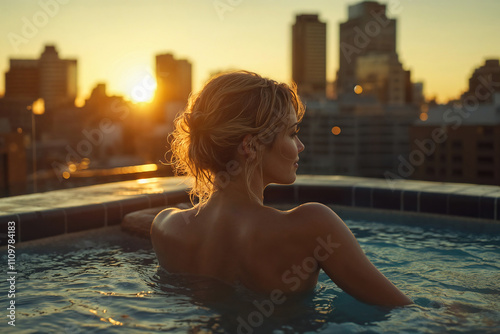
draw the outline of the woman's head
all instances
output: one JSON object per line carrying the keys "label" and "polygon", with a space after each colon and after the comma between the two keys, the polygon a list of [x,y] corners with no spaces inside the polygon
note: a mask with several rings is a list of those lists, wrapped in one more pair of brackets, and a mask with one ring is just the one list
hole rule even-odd
{"label": "woman's head", "polygon": [[[171,149],[176,172],[194,177],[195,181],[191,194],[198,197],[201,203],[206,201],[214,191],[223,187],[231,178],[242,177],[246,180],[247,190],[252,176],[261,162],[263,149],[272,145],[278,135],[282,135],[290,125],[291,114],[300,122],[304,112],[304,108],[297,94],[295,87],[264,78],[254,73],[243,71],[220,74],[209,80],[198,94],[191,96],[187,108],[176,120]],[[252,154],[246,156],[250,150]]]}

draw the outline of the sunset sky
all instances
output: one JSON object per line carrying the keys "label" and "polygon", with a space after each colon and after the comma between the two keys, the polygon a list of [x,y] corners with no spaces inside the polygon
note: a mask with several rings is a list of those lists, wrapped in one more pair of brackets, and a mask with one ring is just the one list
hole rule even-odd
{"label": "sunset sky", "polygon": [[[78,58],[78,85],[80,99],[87,97],[98,82],[106,82],[109,94],[131,95],[132,90],[150,77],[154,70],[154,55],[162,53],[172,53],[178,58],[187,58],[193,65],[193,89],[197,91],[213,72],[226,69],[247,69],[281,81],[289,81],[291,77],[291,27],[297,14],[318,13],[322,21],[327,23],[327,79],[333,82],[338,66],[338,41],[339,23],[347,20],[347,7],[360,1],[343,0],[101,0],[0,0],[0,74],[0,95],[4,92],[4,74],[8,69],[9,58],[39,58],[45,44],[55,44],[61,58]],[[441,103],[458,96],[467,88],[467,83],[473,69],[483,64],[486,58],[500,58],[500,19],[500,0],[387,0],[389,18],[397,18],[397,50],[404,67],[412,71],[412,81],[423,81],[427,98],[436,96]],[[34,24],[37,31],[26,31],[26,24]],[[226,5],[224,12],[216,7]]]}

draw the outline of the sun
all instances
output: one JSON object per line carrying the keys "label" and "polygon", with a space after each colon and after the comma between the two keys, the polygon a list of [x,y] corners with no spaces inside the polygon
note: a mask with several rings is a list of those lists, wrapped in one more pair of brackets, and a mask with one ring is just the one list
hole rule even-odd
{"label": "sun", "polygon": [[128,80],[128,87],[127,91],[128,95],[132,102],[139,103],[151,102],[154,97],[157,85],[153,74],[148,69],[144,68],[138,68],[134,69],[131,69],[131,73],[127,76]]}
{"label": "sun", "polygon": [[144,103],[151,102],[154,98],[157,85],[154,72],[150,67],[144,64],[133,63],[132,61],[127,61],[120,65],[119,81],[120,89],[126,96],[131,101],[135,103]]}

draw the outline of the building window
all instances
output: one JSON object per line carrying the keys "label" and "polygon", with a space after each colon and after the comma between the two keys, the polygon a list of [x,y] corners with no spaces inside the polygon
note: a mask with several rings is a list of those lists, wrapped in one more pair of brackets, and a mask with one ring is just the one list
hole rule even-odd
{"label": "building window", "polygon": [[455,149],[459,150],[463,149],[463,145],[462,141],[456,140],[455,139],[452,143],[452,148]]}
{"label": "building window", "polygon": [[477,177],[480,178],[487,179],[485,178],[491,179],[489,178],[494,178],[494,172],[492,171],[488,171],[481,170],[477,171]]}
{"label": "building window", "polygon": [[492,127],[483,127],[483,134],[486,136],[490,136],[494,134],[494,128]]}
{"label": "building window", "polygon": [[494,163],[494,159],[495,158],[486,156],[482,156],[477,158],[477,162],[480,164],[492,164]]}
{"label": "building window", "polygon": [[494,146],[493,142],[486,142],[482,141],[484,142],[478,142],[477,145],[477,149],[489,150],[493,150]]}

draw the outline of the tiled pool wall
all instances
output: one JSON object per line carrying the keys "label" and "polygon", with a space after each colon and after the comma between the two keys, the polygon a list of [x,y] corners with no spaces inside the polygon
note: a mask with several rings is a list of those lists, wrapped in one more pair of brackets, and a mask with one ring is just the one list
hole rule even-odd
{"label": "tiled pool wall", "polygon": [[443,183],[420,181],[401,181],[392,185],[383,180],[348,177],[319,178],[308,176],[298,180],[295,185],[287,186],[274,185],[266,189],[266,200],[270,203],[280,203],[289,202],[296,204],[313,201],[348,206],[432,214],[437,214],[500,221],[500,187],[480,185]]}
{"label": "tiled pool wall", "polygon": [[23,242],[58,235],[120,224],[124,216],[129,213],[149,208],[171,205],[190,201],[186,191],[187,187],[182,178],[165,177],[113,183],[18,196],[0,199],[0,247],[6,244],[8,222],[14,221],[16,225],[15,242]]}
{"label": "tiled pool wall", "polygon": [[304,176],[298,178],[297,182],[290,186],[275,185],[266,189],[266,203],[286,204],[284,203],[299,204],[309,202],[320,202],[331,206],[341,218],[387,222],[393,222],[417,225],[429,225],[439,227],[448,227],[477,232],[500,233],[500,187],[496,186],[407,180],[389,181],[378,179],[338,176]]}
{"label": "tiled pool wall", "polygon": [[[265,202],[271,204],[298,204],[313,201],[335,206],[337,212],[345,213],[350,216],[371,217],[382,211],[407,220],[423,223],[433,223],[441,221],[459,225],[475,223],[482,226],[500,228],[500,186],[490,186],[402,180],[392,181],[366,178],[339,176],[316,176],[300,175],[294,185],[272,185],[267,188],[265,194]],[[16,223],[15,241],[20,242],[119,224],[127,213],[145,209],[188,202],[186,179],[170,177],[132,181],[128,181],[42,193],[18,196],[0,199],[0,247],[6,244],[8,222],[12,221]]]}

